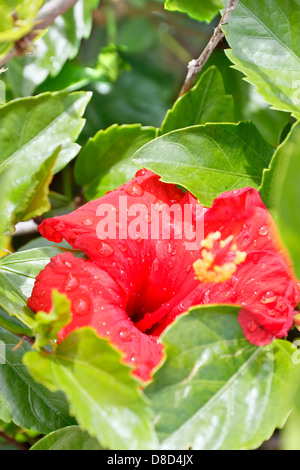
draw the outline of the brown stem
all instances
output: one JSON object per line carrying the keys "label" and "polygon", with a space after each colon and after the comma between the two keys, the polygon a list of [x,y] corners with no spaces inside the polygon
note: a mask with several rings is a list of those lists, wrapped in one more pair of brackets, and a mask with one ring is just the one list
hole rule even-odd
{"label": "brown stem", "polygon": [[1,431],[0,432],[0,437],[2,437],[8,444],[13,446],[20,450],[28,450],[28,448],[26,445],[19,442],[14,439],[6,434],[5,432]]}
{"label": "brown stem", "polygon": [[198,74],[202,69],[215,49],[216,47],[223,38],[224,34],[222,30],[222,26],[228,22],[230,16],[234,10],[239,0],[230,0],[227,7],[224,12],[224,13],[209,42],[201,54],[198,59],[193,59],[188,65],[188,70],[186,78],[179,95],[179,97],[186,93],[191,89]]}
{"label": "brown stem", "polygon": [[38,35],[40,31],[46,28],[53,23],[56,18],[64,13],[75,4],[78,0],[50,0],[45,3],[38,13],[34,23],[34,29],[23,38],[21,38],[9,52],[0,62],[0,67],[1,67],[18,54],[20,54],[20,49],[22,53],[23,45],[28,43],[32,41]]}

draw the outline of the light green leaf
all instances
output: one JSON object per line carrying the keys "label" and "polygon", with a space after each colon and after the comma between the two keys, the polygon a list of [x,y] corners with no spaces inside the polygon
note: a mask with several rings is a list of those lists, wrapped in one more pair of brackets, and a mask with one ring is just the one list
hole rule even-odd
{"label": "light green leaf", "polygon": [[19,40],[33,29],[34,25],[34,21],[39,10],[46,0],[2,0],[0,7],[0,50],[4,47],[4,43],[9,43],[10,47],[12,47],[14,42]]}
{"label": "light green leaf", "polygon": [[92,25],[92,11],[99,4],[99,0],[77,0],[74,6],[68,10],[65,14],[58,16],[44,35],[35,42],[35,50],[33,56],[16,57],[9,62],[9,68],[7,74],[9,83],[13,89],[14,96],[29,96],[33,94],[37,86],[41,84],[49,75],[53,77],[58,74],[68,59],[73,59],[77,53],[82,39],[88,37],[90,33]]}
{"label": "light green leaf", "polygon": [[84,193],[87,199],[93,199],[105,195],[107,191],[115,189],[125,183],[133,177],[138,170],[138,168],[131,158],[135,151],[151,140],[156,136],[156,129],[152,127],[143,127],[139,124],[117,126],[116,124],[105,130],[100,130],[94,137],[89,139],[77,158],[75,166],[75,175],[77,183],[84,187]]}
{"label": "light green leaf", "polygon": [[222,76],[217,67],[212,66],[203,73],[196,84],[191,90],[176,101],[172,109],[168,111],[161,127],[160,134],[165,134],[173,130],[188,127],[195,125],[205,124],[209,122],[234,122],[233,116],[234,112],[233,108],[234,104],[232,96],[226,96]]}
{"label": "light green leaf", "polygon": [[1,213],[0,222],[0,249],[5,246],[6,234],[11,227],[11,216],[9,207],[10,191],[10,187],[9,182],[12,176],[13,169],[8,168],[1,172],[0,173],[0,215]]}
{"label": "light green leaf", "polygon": [[222,8],[222,4],[221,0],[207,0],[203,1],[195,0],[166,0],[165,5],[165,9],[172,11],[179,11],[187,14],[196,19],[200,21],[204,21],[209,22],[218,14],[220,9]]}
{"label": "light green leaf", "polygon": [[[53,172],[55,173],[62,169],[67,163],[75,157],[79,150],[79,146],[75,142],[82,129],[84,122],[82,115],[90,98],[90,93],[78,92],[69,94],[63,93],[47,93],[34,97],[15,100],[0,108],[1,127],[0,132],[0,173],[10,167],[9,175],[10,194],[8,211],[12,225],[25,216],[27,208],[24,204],[24,200],[29,200],[29,206],[41,190],[44,192],[52,173],[52,163],[51,156],[61,147]],[[33,208],[36,215],[38,209],[34,203]],[[31,215],[30,206],[27,215]],[[36,188],[33,194],[32,187]]]}
{"label": "light green leaf", "polygon": [[139,383],[129,374],[130,368],[120,362],[120,354],[112,348],[106,340],[98,337],[91,328],[82,328],[71,333],[57,348],[53,355],[31,352],[25,355],[23,360],[35,379],[53,391],[60,390],[64,391],[70,404],[70,413],[76,417],[81,429],[88,431],[91,436],[95,436],[103,446],[116,450],[134,450],[155,448],[157,444],[152,422],[152,413],[140,389]]}
{"label": "light green leaf", "polygon": [[246,75],[246,80],[255,85],[262,97],[276,109],[291,112],[296,118],[300,118],[300,101],[299,97],[300,81],[300,52],[299,35],[300,5],[298,0],[271,0],[264,2],[257,0],[240,0],[229,19],[228,24],[223,26],[227,41],[231,49],[227,51],[228,58],[234,63],[236,68]]}
{"label": "light green leaf", "polygon": [[66,296],[54,290],[52,294],[53,306],[52,310],[48,313],[41,311],[37,312],[34,317],[33,327],[35,339],[33,347],[38,350],[44,346],[52,344],[54,348],[54,342],[57,338],[57,334],[61,329],[63,327],[69,323],[71,319],[70,302]]}
{"label": "light green leaf", "polygon": [[28,337],[33,337],[33,330],[24,325],[24,323],[23,323],[14,316],[12,316],[0,307],[0,326],[12,333],[19,336],[23,336],[24,335]]}
{"label": "light green leaf", "polygon": [[[41,433],[45,434],[68,425],[75,424],[74,419],[68,415],[68,405],[62,393],[52,393],[46,388],[34,381],[34,380],[22,362],[23,355],[31,350],[29,343],[25,341],[20,345],[20,338],[12,334],[0,327],[0,339],[5,348],[4,360],[0,364],[0,396],[9,412],[14,423],[27,429],[33,429]],[[18,345],[17,349],[14,348]]]}
{"label": "light green leaf", "polygon": [[15,210],[16,220],[28,220],[41,215],[50,210],[51,206],[50,201],[48,196],[50,191],[49,188],[53,178],[53,173],[55,164],[60,151],[60,146],[39,168],[37,173],[33,177],[31,186],[28,187],[24,195],[18,203]]}
{"label": "light green leaf", "polygon": [[171,132],[148,143],[135,153],[133,159],[139,166],[150,169],[161,176],[161,181],[178,184],[189,190],[203,204],[209,206],[218,195],[223,192],[248,186],[256,188],[260,187],[263,169],[268,167],[273,151],[260,135],[254,125],[248,122],[244,122],[237,124],[209,124],[202,126],[196,126]]}
{"label": "light green leaf", "polygon": [[30,450],[97,450],[102,450],[102,448],[97,440],[89,435],[86,431],[82,431],[79,426],[68,426],[64,428],[56,431],[55,431],[40,439],[37,443],[32,446]]}
{"label": "light green leaf", "polygon": [[[32,328],[33,322],[31,310],[27,306],[27,302],[28,298],[31,294],[36,277],[43,268],[49,263],[51,258],[67,250],[59,247],[50,247],[48,246],[14,253],[5,257],[0,260],[0,306],[11,315],[15,316],[28,327]],[[75,256],[81,256],[81,252],[71,250]]]}
{"label": "light green leaf", "polygon": [[296,274],[300,280],[300,249],[299,245],[300,219],[299,213],[300,195],[299,179],[300,175],[300,155],[299,151],[300,145],[300,122],[298,122],[292,127],[291,131],[283,143],[277,149],[271,162],[269,169],[265,170],[261,192],[264,201],[273,213],[281,238],[291,256]]}
{"label": "light green leaf", "polygon": [[189,313],[182,316],[166,330],[162,338],[166,348],[166,361],[155,374],[153,383],[144,390],[152,401],[156,414],[156,427],[161,443],[161,449],[236,450],[257,448],[262,442],[270,437],[276,428],[282,427],[291,409],[292,398],[295,387],[294,378],[298,366],[293,364],[292,357],[294,349],[291,343],[283,340],[277,340],[265,347],[255,347],[246,340],[238,323],[237,318],[239,307],[210,305],[193,308]]}

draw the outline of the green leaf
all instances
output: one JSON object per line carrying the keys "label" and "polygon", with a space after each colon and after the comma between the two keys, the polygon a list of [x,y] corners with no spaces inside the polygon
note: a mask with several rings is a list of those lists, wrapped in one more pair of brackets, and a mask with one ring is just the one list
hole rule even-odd
{"label": "green leaf", "polygon": [[5,354],[4,360],[0,365],[0,395],[15,424],[28,429],[33,429],[41,433],[45,434],[68,425],[75,424],[74,419],[69,416],[68,411],[68,405],[62,393],[52,393],[46,388],[34,381],[34,380],[22,362],[23,355],[31,350],[30,344],[25,341],[20,345],[20,338],[12,334],[0,327],[0,339],[4,348]]}
{"label": "green leaf", "polygon": [[[27,217],[38,212],[35,199],[39,197],[39,192],[44,193],[51,176],[55,153],[60,145],[61,147],[53,172],[58,172],[70,161],[75,157],[79,150],[79,146],[75,142],[83,127],[85,121],[81,117],[90,98],[90,93],[78,92],[70,94],[63,93],[47,93],[34,97],[15,100],[0,108],[1,127],[0,132],[0,173],[7,168],[12,169],[8,173],[10,189],[9,210],[8,210],[12,225],[25,216],[27,208],[24,202],[27,198],[29,205]],[[33,202],[32,212],[30,207]]]}
{"label": "green leaf", "polygon": [[291,256],[297,277],[300,279],[300,249],[299,244],[300,222],[299,210],[300,198],[299,178],[300,172],[300,156],[299,152],[300,144],[300,122],[295,123],[285,141],[279,146],[272,159],[269,169],[265,170],[261,190],[262,198],[271,210],[273,214],[282,240]]}
{"label": "green leaf", "polygon": [[192,127],[171,132],[152,141],[137,151],[133,157],[134,161],[140,166],[151,170],[160,175],[163,182],[179,184],[187,189],[205,205],[211,205],[215,197],[223,192],[248,186],[256,188],[260,187],[263,169],[268,166],[273,152],[272,148],[267,144],[258,132],[254,125],[248,122],[243,122],[238,124],[210,124]]}
{"label": "green leaf", "polygon": [[226,93],[232,96],[234,100],[234,117],[233,122],[246,121],[251,121],[257,128],[266,141],[276,148],[280,142],[281,134],[283,130],[290,120],[290,114],[286,112],[271,109],[270,106],[255,89],[253,85],[242,79],[241,73],[232,67],[232,63],[228,58],[222,49],[216,49],[203,69],[203,71],[209,67],[214,65],[221,71]]}
{"label": "green leaf", "polygon": [[234,102],[232,96],[226,96],[222,76],[217,67],[212,66],[203,73],[196,84],[191,90],[176,101],[172,109],[168,111],[162,124],[160,133],[164,134],[177,129],[188,127],[195,125],[205,124],[209,122],[234,122],[233,111]]}
{"label": "green leaf", "polygon": [[37,312],[34,317],[34,321],[32,327],[34,331],[35,339],[33,347],[38,350],[43,347],[52,343],[54,347],[53,341],[57,339],[57,334],[61,329],[63,327],[69,323],[71,319],[70,302],[65,295],[59,293],[58,291],[54,290],[52,294],[53,306],[52,310],[48,313],[41,311]]}
{"label": "green leaf", "polygon": [[64,341],[59,344],[54,354],[31,352],[25,355],[23,360],[35,379],[43,384],[53,391],[60,390],[64,391],[70,404],[70,413],[76,417],[81,429],[88,431],[91,436],[95,436],[103,446],[116,450],[122,449],[133,450],[155,448],[157,442],[152,423],[152,413],[140,389],[139,384],[129,373],[129,367],[121,363],[119,354],[106,340],[98,337],[91,328],[83,328],[72,332]]}
{"label": "green leaf", "polygon": [[12,333],[19,336],[23,336],[24,335],[28,337],[33,337],[33,330],[24,325],[24,323],[23,323],[15,317],[10,315],[0,307],[0,326]]}
{"label": "green leaf", "polygon": [[1,213],[0,222],[0,249],[5,246],[6,234],[11,227],[11,217],[9,208],[10,190],[10,185],[9,183],[12,176],[12,169],[8,168],[1,172],[0,173],[0,215]]}
{"label": "green leaf", "polygon": [[[50,247],[48,246],[14,253],[5,257],[0,260],[0,306],[11,315],[15,316],[28,327],[32,328],[33,322],[31,310],[27,306],[27,301],[31,293],[36,277],[43,268],[49,263],[51,258],[66,251],[66,249],[57,247]],[[75,256],[82,256],[79,251],[71,250]]]}
{"label": "green leaf", "polygon": [[166,0],[165,5],[165,9],[172,11],[179,11],[187,14],[196,19],[200,21],[204,21],[209,22],[218,14],[220,9],[222,8],[222,4],[221,0],[207,0],[203,1],[195,0]]}
{"label": "green leaf", "polygon": [[229,19],[228,24],[223,26],[227,41],[231,49],[227,51],[228,58],[234,63],[236,68],[246,75],[246,80],[253,84],[264,99],[276,109],[291,112],[296,118],[300,117],[299,99],[300,75],[300,46],[298,38],[299,33],[300,7],[298,0],[289,0],[261,2],[260,0],[240,0]]}
{"label": "green leaf", "polygon": [[282,427],[290,411],[294,386],[294,378],[297,366],[293,364],[292,357],[293,345],[287,341],[277,340],[265,347],[255,347],[246,340],[236,318],[240,307],[211,305],[196,307],[181,317],[167,329],[162,338],[166,350],[166,360],[154,377],[154,381],[145,389],[145,393],[149,396],[156,412],[156,426],[162,449],[235,450],[255,448],[271,436],[275,428]]}
{"label": "green leaf", "polygon": [[88,200],[103,196],[108,191],[115,189],[129,180],[134,176],[138,169],[136,165],[131,158],[135,151],[151,140],[156,136],[156,129],[152,127],[143,127],[139,124],[117,126],[116,124],[105,130],[100,130],[94,137],[89,139],[77,158],[75,166],[75,175],[77,183],[84,187],[84,194]]}
{"label": "green leaf", "polygon": [[37,443],[32,446],[30,450],[102,450],[102,448],[97,440],[89,435],[86,431],[82,431],[79,426],[69,426],[62,429],[55,431],[40,439]]}
{"label": "green leaf", "polygon": [[59,147],[40,167],[32,179],[32,184],[26,191],[23,198],[19,202],[15,210],[16,220],[28,220],[41,215],[50,210],[51,206],[48,196],[50,191],[49,187],[52,181],[54,168],[57,158],[61,148]]}

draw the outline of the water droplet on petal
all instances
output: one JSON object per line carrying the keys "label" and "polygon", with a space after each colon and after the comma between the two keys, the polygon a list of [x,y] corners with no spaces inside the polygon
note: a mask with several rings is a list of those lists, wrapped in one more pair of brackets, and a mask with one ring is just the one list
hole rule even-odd
{"label": "water droplet on petal", "polygon": [[191,265],[188,265],[185,270],[188,274],[191,270]]}
{"label": "water droplet on petal", "polygon": [[153,207],[154,210],[158,212],[162,212],[164,208],[165,203],[164,202],[160,200],[156,200],[152,207]]}
{"label": "water droplet on petal", "polygon": [[113,254],[114,250],[114,248],[109,244],[103,241],[101,241],[100,245],[99,243],[98,251],[100,255],[107,257]]}
{"label": "water droplet on petal", "polygon": [[231,302],[235,302],[237,299],[237,293],[234,291],[232,291],[230,296],[230,300]]}
{"label": "water droplet on petal", "polygon": [[265,225],[261,226],[258,230],[258,234],[261,236],[263,236],[263,237],[268,235],[268,227]]}
{"label": "water droplet on petal", "polygon": [[250,236],[246,234],[245,234],[241,240],[240,241],[240,248],[243,249],[247,248],[249,246],[250,242]]}
{"label": "water droplet on petal", "polygon": [[92,218],[87,218],[83,220],[82,223],[85,226],[90,226],[94,224],[94,219]]}
{"label": "water droplet on petal", "polygon": [[120,329],[119,334],[120,339],[122,339],[124,341],[130,341],[131,337],[131,331],[126,327],[124,327]]}
{"label": "water droplet on petal", "polygon": [[89,313],[90,303],[88,298],[84,296],[80,296],[80,297],[75,298],[72,303],[72,309],[74,313],[81,316],[86,315]]}
{"label": "water droplet on petal", "polygon": [[167,251],[173,256],[176,254],[177,250],[176,244],[168,243]]}
{"label": "water droplet on petal", "polygon": [[74,275],[70,272],[66,277],[63,284],[64,291],[67,292],[75,291],[79,286],[79,279]]}
{"label": "water droplet on petal", "polygon": [[210,303],[210,289],[208,289],[205,293],[203,298],[202,303],[207,304],[205,303]]}
{"label": "water droplet on petal", "polygon": [[132,354],[129,359],[129,360],[131,363],[135,363],[137,359],[136,355],[134,354]]}
{"label": "water droplet on petal", "polygon": [[277,297],[273,291],[268,291],[261,297],[260,302],[260,303],[264,304],[268,304],[276,302],[277,298]]}
{"label": "water droplet on petal", "polygon": [[135,197],[139,197],[143,195],[144,194],[144,190],[143,189],[138,183],[134,182],[133,181],[125,190],[125,192],[129,195]]}
{"label": "water droplet on petal", "polygon": [[147,170],[145,169],[141,169],[137,171],[135,175],[136,177],[143,176],[146,174]]}
{"label": "water droplet on petal", "polygon": [[69,268],[70,269],[74,268],[73,267],[73,264],[69,261],[65,260],[67,261],[64,261],[65,266]]}
{"label": "water droplet on petal", "polygon": [[248,321],[247,327],[249,331],[249,332],[253,332],[258,328],[258,324],[253,320],[249,322]]}
{"label": "water droplet on petal", "polygon": [[155,258],[152,265],[154,273],[155,272],[157,272],[159,268],[159,262],[158,258]]}

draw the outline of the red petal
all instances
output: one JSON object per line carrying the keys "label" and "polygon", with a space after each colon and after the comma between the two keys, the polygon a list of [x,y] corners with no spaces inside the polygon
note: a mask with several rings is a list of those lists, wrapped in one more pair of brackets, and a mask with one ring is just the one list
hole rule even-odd
{"label": "red petal", "polygon": [[241,326],[244,334],[248,341],[253,344],[259,346],[263,346],[268,344],[272,342],[275,337],[267,331],[261,324],[259,321],[259,315],[256,314],[245,309],[242,309],[239,313],[238,319]]}
{"label": "red petal", "polygon": [[100,336],[108,338],[113,345],[122,352],[126,361],[133,366],[134,374],[145,381],[150,380],[152,371],[161,361],[163,356],[162,347],[157,338],[144,334],[138,330],[130,319],[125,309],[126,303],[126,297],[123,291],[115,281],[103,270],[90,261],[76,258],[70,252],[55,256],[38,276],[31,296],[27,305],[35,311],[43,310],[49,313],[52,307],[52,292],[54,288],[67,295],[71,302],[72,321],[59,332],[59,339],[63,339],[76,328],[87,326],[93,326]]}
{"label": "red petal", "polygon": [[[84,265],[90,269],[99,269],[119,290],[122,301],[109,298],[107,310],[109,318],[120,316],[136,330],[151,333],[150,343],[179,315],[195,305],[212,303],[241,305],[243,309],[240,316],[244,328],[247,322],[242,319],[251,312],[261,328],[251,337],[252,341],[263,342],[286,335],[292,324],[293,311],[300,298],[295,279],[288,260],[277,239],[273,222],[257,191],[250,187],[225,193],[215,200],[211,208],[203,209],[189,193],[185,195],[173,185],[163,184],[157,176],[146,170],[141,170],[134,179],[99,200],[92,201],[70,214],[45,220],[39,228],[42,235],[51,240],[60,241],[63,236],[74,248],[82,250],[97,266],[92,263]],[[233,234],[238,250],[247,252],[246,261],[239,266],[231,279],[222,283],[201,283],[195,279],[192,264],[200,255],[200,251],[187,248],[185,236],[177,240],[172,232],[169,239],[164,239],[160,230],[158,239],[151,237],[134,239],[129,236],[123,240],[117,239],[101,240],[103,232],[99,233],[99,207],[109,203],[112,210],[119,211],[118,221],[122,224],[126,210],[120,202],[125,194],[129,211],[138,203],[150,210],[155,205],[159,211],[176,203],[182,207],[186,204],[192,204],[193,219],[187,224],[194,229],[197,221],[204,221],[204,236],[219,231],[223,240]],[[104,334],[97,322],[103,320],[103,313],[95,312],[103,306],[104,298],[102,294],[98,297],[97,308],[89,320]],[[136,355],[141,358],[139,367],[141,371],[143,361],[147,364],[147,354],[141,351]],[[148,219],[146,226],[151,229],[156,222]],[[140,373],[144,378],[150,371],[146,364],[147,373]],[[114,336],[117,346],[121,342]],[[142,338],[149,337],[139,332]],[[55,279],[53,286],[59,285]],[[49,294],[48,302],[52,302]]]}

